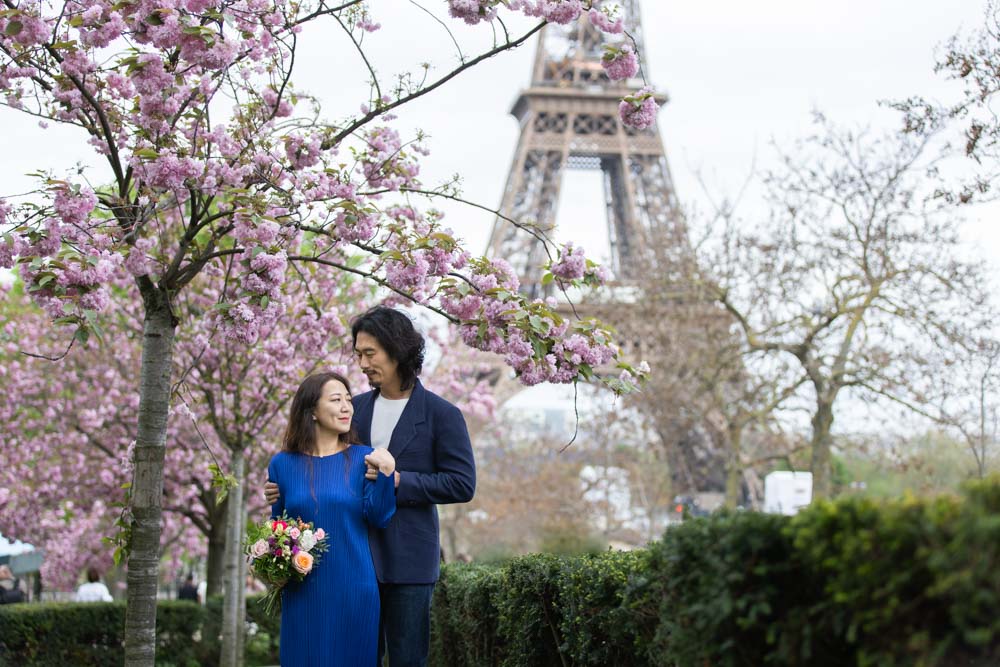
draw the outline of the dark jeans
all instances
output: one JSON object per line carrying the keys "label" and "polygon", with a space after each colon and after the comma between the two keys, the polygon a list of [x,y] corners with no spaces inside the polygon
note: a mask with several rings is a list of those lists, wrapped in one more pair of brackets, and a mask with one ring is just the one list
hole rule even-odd
{"label": "dark jeans", "polygon": [[383,655],[388,654],[388,667],[426,667],[428,660],[430,632],[430,610],[434,584],[380,584],[381,612],[381,624],[379,635],[378,665],[383,665]]}

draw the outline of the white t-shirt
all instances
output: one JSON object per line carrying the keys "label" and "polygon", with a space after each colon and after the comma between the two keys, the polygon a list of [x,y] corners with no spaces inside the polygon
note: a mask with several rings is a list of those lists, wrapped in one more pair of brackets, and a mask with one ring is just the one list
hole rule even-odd
{"label": "white t-shirt", "polygon": [[373,410],[371,429],[371,447],[376,449],[383,448],[388,448],[393,431],[410,397],[394,400],[386,399],[380,394],[376,400]]}
{"label": "white t-shirt", "polygon": [[104,583],[99,582],[88,582],[80,585],[76,592],[75,599],[76,602],[95,602],[102,601],[106,602],[113,601],[108,589]]}

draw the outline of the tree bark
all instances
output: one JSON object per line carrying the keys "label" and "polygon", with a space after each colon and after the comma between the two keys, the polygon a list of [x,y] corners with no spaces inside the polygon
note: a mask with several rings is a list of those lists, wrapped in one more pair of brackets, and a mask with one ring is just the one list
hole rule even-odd
{"label": "tree bark", "polygon": [[160,548],[163,482],[163,468],[167,422],[170,399],[170,383],[175,324],[166,291],[146,282],[140,286],[145,308],[140,376],[140,394],[137,435],[134,453],[134,478],[131,490],[131,506],[133,517],[131,528],[131,548],[128,560],[126,617],[125,624],[125,667],[153,667],[155,658],[155,633],[158,568]]}
{"label": "tree bark", "polygon": [[725,501],[724,506],[730,509],[735,509],[739,502],[740,493],[742,488],[743,470],[741,459],[741,449],[742,427],[731,426],[727,429],[729,442],[727,444]]}
{"label": "tree bark", "polygon": [[248,572],[248,566],[246,558],[242,557],[239,560],[239,578],[240,584],[238,588],[239,601],[238,606],[240,610],[240,621],[237,627],[238,660],[237,664],[241,667],[245,666],[246,642],[246,631],[247,627],[246,618],[246,580]]}
{"label": "tree bark", "polygon": [[831,431],[834,418],[832,401],[818,400],[817,409],[812,419],[812,440],[811,471],[813,475],[813,498],[820,499],[829,498],[832,492],[831,441]]}
{"label": "tree bark", "polygon": [[210,532],[208,536],[208,546],[206,576],[206,598],[222,594],[224,573],[225,553],[228,525],[227,521],[228,517],[229,496],[212,511]]}
{"label": "tree bark", "polygon": [[242,635],[240,628],[245,616],[244,599],[240,592],[246,584],[241,577],[242,541],[245,522],[244,515],[243,489],[245,481],[244,456],[242,449],[238,448],[232,450],[231,464],[232,472],[238,483],[229,493],[227,497],[228,506],[223,590],[224,594],[221,655],[220,667],[241,667],[243,655],[243,648],[239,641]]}

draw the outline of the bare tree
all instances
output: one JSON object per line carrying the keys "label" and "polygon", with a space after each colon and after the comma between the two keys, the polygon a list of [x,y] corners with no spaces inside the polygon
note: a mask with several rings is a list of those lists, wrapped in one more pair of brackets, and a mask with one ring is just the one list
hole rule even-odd
{"label": "bare tree", "polygon": [[[935,364],[947,372],[924,377],[921,382],[911,382],[906,385],[909,393],[895,396],[896,402],[926,417],[947,434],[965,445],[975,464],[975,475],[982,479],[996,462],[1000,427],[1000,343],[995,339],[970,333],[950,349],[935,357]],[[985,324],[974,329],[985,330]]]}
{"label": "bare tree", "polygon": [[714,279],[704,284],[738,323],[749,349],[793,362],[803,375],[811,404],[811,465],[817,498],[831,495],[831,436],[837,401],[846,391],[872,400],[906,394],[905,384],[932,371],[926,350],[950,346],[962,338],[961,329],[987,302],[981,285],[982,265],[962,259],[953,208],[936,195],[937,165],[928,148],[933,135],[873,136],[869,132],[838,129],[817,113],[815,134],[799,141],[788,152],[780,152],[781,165],[763,176],[770,215],[758,225],[731,225],[722,240],[702,260]]}
{"label": "bare tree", "polygon": [[954,124],[961,134],[961,149],[974,167],[973,177],[962,180],[957,188],[951,187],[942,188],[939,193],[951,201],[966,203],[993,196],[992,187],[1000,173],[1000,122],[992,105],[1000,89],[1000,5],[994,0],[990,0],[985,6],[983,26],[969,34],[956,34],[946,43],[935,66],[937,73],[962,84],[961,94],[954,100],[944,103],[915,96],[903,101],[893,102],[891,106],[903,112],[906,132],[927,135]]}
{"label": "bare tree", "polygon": [[[637,301],[641,305],[642,317],[606,319],[623,322],[623,340],[637,340],[637,353],[655,369],[642,392],[628,397],[627,403],[638,410],[648,422],[648,429],[669,463],[677,491],[686,493],[725,489],[726,505],[733,508],[741,501],[744,472],[755,464],[755,456],[786,456],[786,452],[761,449],[750,457],[744,447],[744,432],[749,428],[765,433],[779,428],[772,415],[803,384],[802,376],[791,371],[783,360],[773,360],[749,346],[731,314],[714,300],[718,290],[710,275],[699,266],[698,247],[679,243],[669,228],[647,231],[651,241],[641,270],[636,272]],[[725,221],[731,214],[729,205],[716,206],[715,219]],[[756,443],[784,442],[773,438],[755,438]]]}

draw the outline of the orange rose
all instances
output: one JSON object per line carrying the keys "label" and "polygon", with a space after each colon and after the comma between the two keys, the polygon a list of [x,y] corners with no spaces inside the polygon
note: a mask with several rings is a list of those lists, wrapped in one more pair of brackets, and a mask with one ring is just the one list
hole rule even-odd
{"label": "orange rose", "polygon": [[311,570],[313,566],[313,556],[309,553],[304,551],[300,551],[292,557],[292,565],[294,569],[303,574],[308,574]]}

